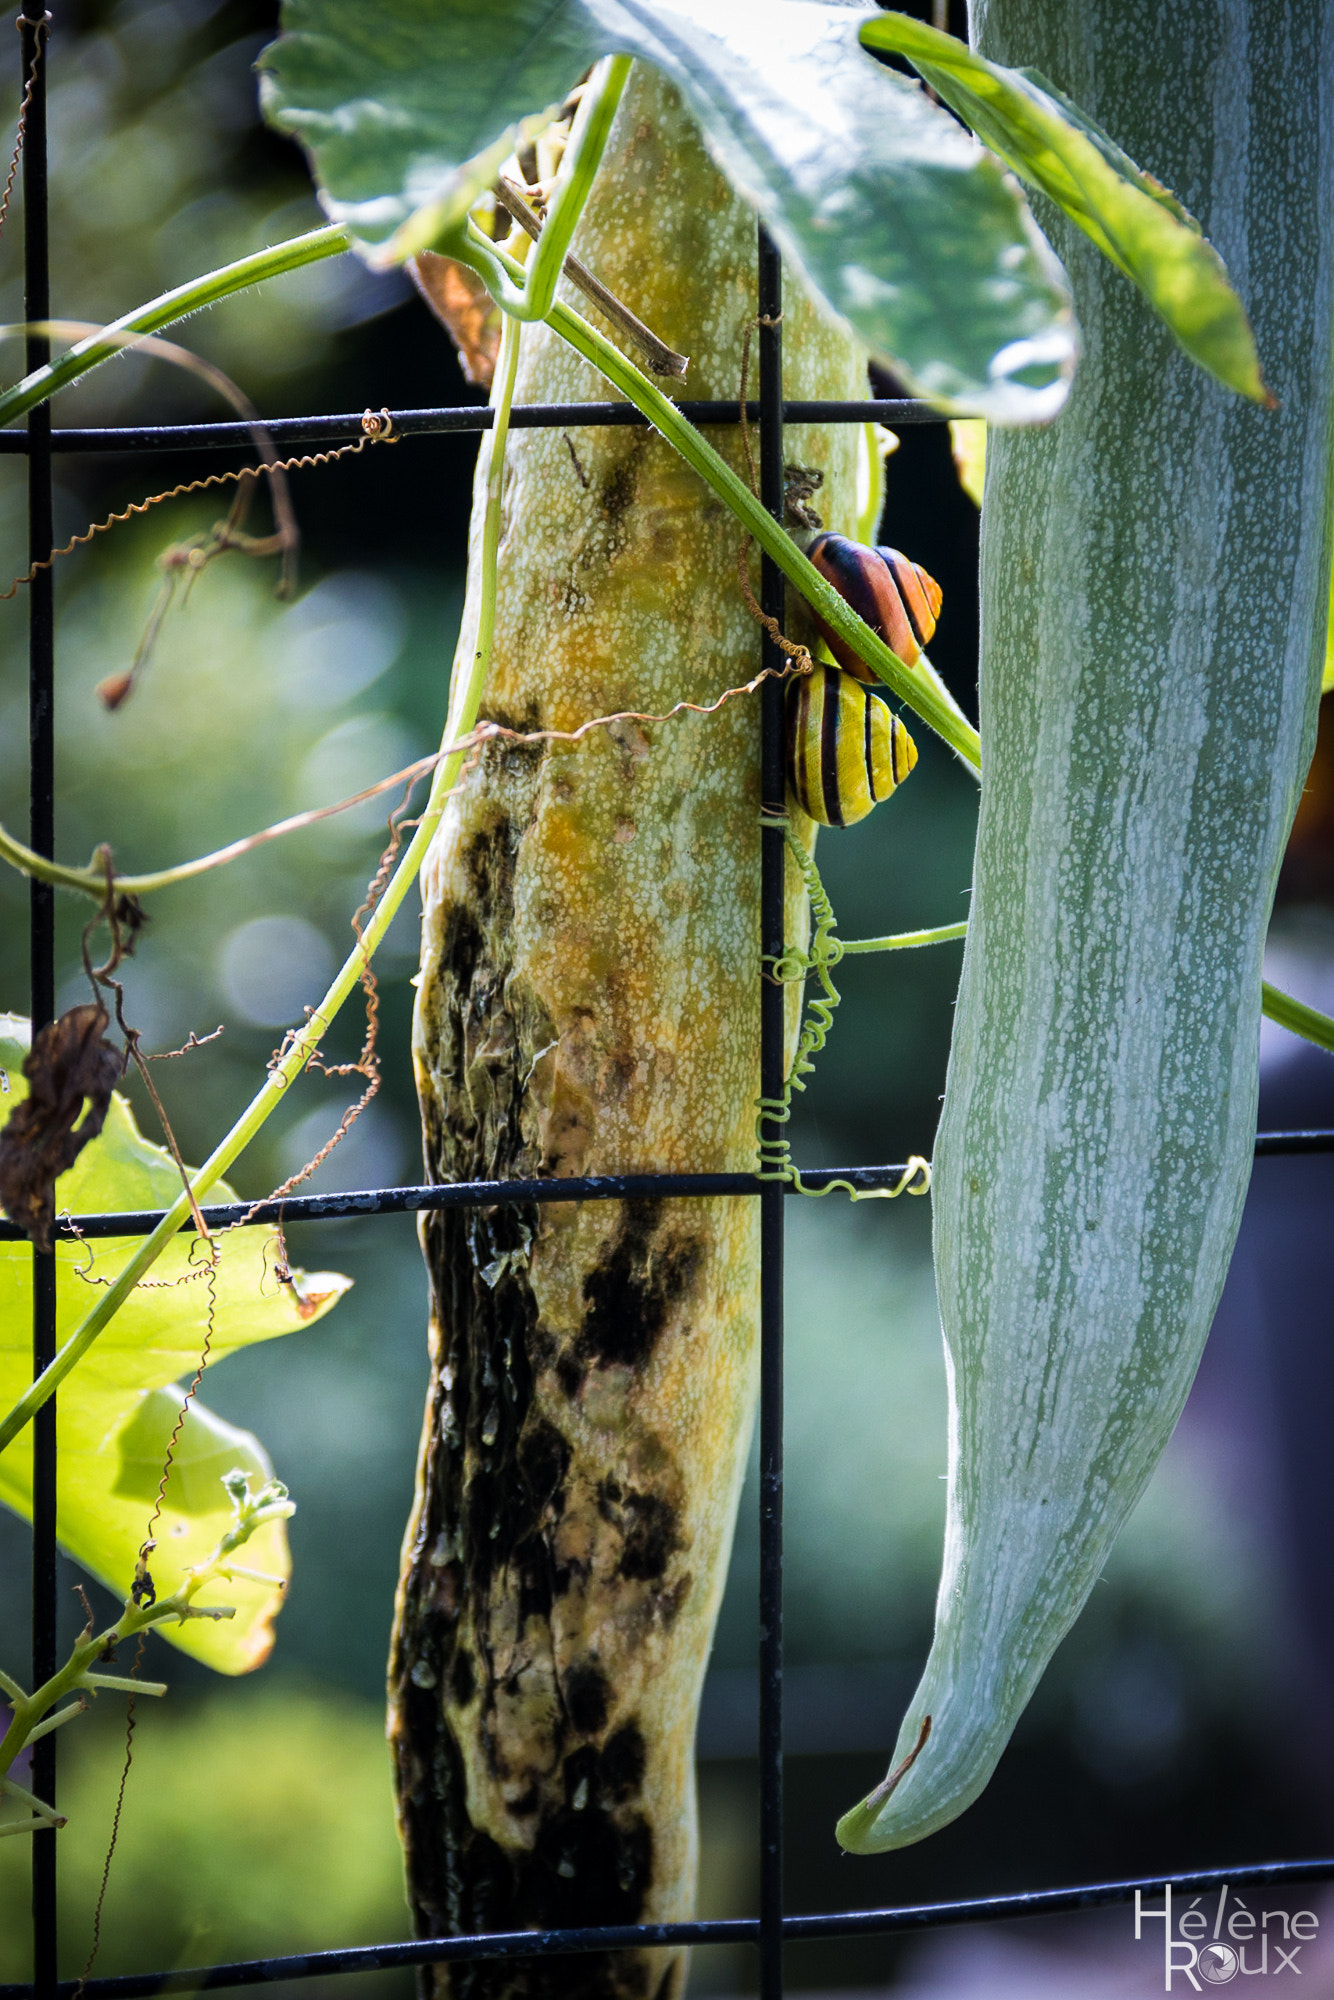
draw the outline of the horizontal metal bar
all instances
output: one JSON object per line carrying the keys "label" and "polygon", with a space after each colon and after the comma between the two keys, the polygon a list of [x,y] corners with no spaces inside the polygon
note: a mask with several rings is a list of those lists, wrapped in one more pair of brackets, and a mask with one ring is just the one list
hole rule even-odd
{"label": "horizontal metal bar", "polygon": [[1326,1153],[1334,1152],[1334,1130],[1313,1130],[1275,1131],[1258,1133],[1255,1144],[1256,1157],[1283,1155]]}
{"label": "horizontal metal bar", "polygon": [[[579,1201],[756,1196],[769,1184],[753,1173],[650,1174],[423,1185],[289,1197],[280,1200],[207,1206],[201,1210],[210,1228],[226,1229],[244,1219],[259,1224],[280,1220],[286,1223],[465,1207],[511,1206]],[[57,1219],[56,1234],[67,1240],[147,1235],[162,1220],[165,1210],[94,1213]],[[904,1177],[906,1165],[800,1169],[805,1187],[821,1192],[837,1181],[846,1181],[860,1193],[891,1187]],[[1257,1156],[1334,1152],[1334,1130],[1258,1133],[1254,1148]],[[0,1216],[0,1242],[24,1240],[22,1230]],[[798,1193],[790,1183],[784,1192]]]}
{"label": "horizontal metal bar", "polygon": [[[187,425],[54,429],[50,448],[57,453],[129,453],[231,448],[253,449],[253,427],[237,420]],[[845,423],[918,424],[945,423],[948,418],[929,404],[911,398],[858,401],[794,401],[784,404],[785,423]],[[648,420],[628,401],[514,406],[510,416],[511,428],[561,428],[646,425]],[[278,445],[328,445],[362,438],[362,414],[356,413],[263,420],[266,433]],[[495,412],[488,406],[465,406],[389,412],[396,430],[404,436],[474,433],[491,428]],[[739,421],[738,403],[732,401],[681,401],[676,407],[696,425],[733,425]],[[24,454],[27,449],[27,432],[14,429],[0,430],[0,454]],[[758,424],[760,404],[752,400],[747,407],[749,418]]]}
{"label": "horizontal metal bar", "polygon": [[[388,1213],[429,1211],[457,1207],[515,1206],[537,1203],[758,1195],[768,1183],[753,1173],[653,1174],[453,1183],[287,1197],[281,1200],[208,1206],[201,1211],[210,1228],[225,1229],[243,1220],[295,1222]],[[66,1239],[144,1236],[159,1224],[166,1210],[59,1216],[55,1232]],[[861,1192],[893,1186],[907,1171],[906,1165],[802,1170],[806,1185],[822,1190],[835,1180],[847,1180]],[[0,1219],[0,1241],[22,1240],[22,1232],[11,1222]],[[194,1226],[188,1217],[182,1227]]]}
{"label": "horizontal metal bar", "polygon": [[[167,1990],[189,1992],[425,1964],[553,1956],[661,1946],[754,1943],[759,1939],[759,1919],[738,1919],[501,1933],[349,1948],[181,1970],[91,1979],[81,1989],[87,2000],[135,2000]],[[1169,1884],[1175,1896],[1197,1894],[1227,1886],[1253,1889],[1334,1879],[1334,1858],[1318,1858],[1148,1877],[932,1904],[826,1914],[784,1916],[782,1923],[785,1942],[915,1932],[959,1924],[1031,1918],[1132,1902],[1136,1893],[1158,1899]],[[0,2000],[32,2000],[32,1985],[0,1984]],[[76,1993],[78,1982],[66,1979],[57,1988],[61,2000]]]}

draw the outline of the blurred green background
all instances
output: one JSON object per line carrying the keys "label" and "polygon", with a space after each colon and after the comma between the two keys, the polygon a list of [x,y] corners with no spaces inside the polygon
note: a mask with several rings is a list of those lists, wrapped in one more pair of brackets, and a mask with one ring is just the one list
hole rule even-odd
{"label": "blurred green background", "polygon": [[[1221,1420],[1184,1426],[1079,1627],[1058,1658],[987,1798],[955,1828],[901,1857],[842,1864],[832,1842],[833,1817],[876,1780],[929,1635],[943,1511],[944,1392],[924,1204],[852,1206],[791,1201],[788,1414],[789,1902],[804,1909],[926,1898],[1301,1850],[1325,1831],[1324,1809],[1268,1742],[1265,1716],[1292,1677],[1282,1593]],[[357,1288],[326,1324],[239,1357],[207,1380],[207,1401],[260,1434],[296,1497],[294,1585],[272,1663],[251,1684],[219,1684],[154,1640],[150,1668],[172,1682],[165,1704],[143,1703],[99,1974],[405,1935],[380,1704],[399,1537],[407,1513],[425,1373],[425,1287],[410,1220],[387,1218],[292,1230],[295,1259],[348,1271]],[[58,565],[59,855],[78,860],[105,837],[126,870],[162,865],[356,789],[436,746],[459,610],[473,443],[414,441],[293,480],[304,538],[298,599],[276,602],[274,567],[233,556],[209,569],[167,621],[143,687],[117,716],[104,713],[93,689],[130,660],[156,592],[156,555],[222,511],[212,499],[178,502]],[[319,221],[300,156],[258,126],[250,66],[274,19],[256,0],[101,0],[61,10],[50,45],[55,311],[101,321],[184,278]],[[185,1154],[198,1159],[250,1095],[267,1055],[348,946],[348,921],[382,845],[384,810],[372,805],[159,898],[127,981],[129,1013],[157,1049],[226,1023],[223,1040],[158,1073]],[[345,257],[198,315],[179,336],[231,372],[266,415],[470,401],[446,340],[400,278],[373,278]],[[798,1160],[842,1164],[929,1152],[943,1081],[959,947],[843,966],[843,1011],[793,1126]],[[976,797],[947,757],[926,740],[910,790],[859,828],[822,839],[818,858],[846,936],[949,921],[965,912]],[[747,1493],[701,1728],[705,1915],[755,1909],[755,1493]],[[966,704],[974,698],[976,515],[956,486],[943,429],[907,431],[889,469],[885,535],[938,575],[947,607],[933,655]],[[312,1185],[365,1186],[419,1176],[408,1037],[417,912],[406,908],[382,953],[384,1091]],[[82,1965],[120,1767],[124,1718],[107,1699],[61,1741],[66,1973]],[[58,423],[222,415],[195,381],[141,358],[124,358],[57,405]],[[212,460],[58,459],[57,539]],[[347,1087],[307,1078],[239,1167],[238,1188],[259,1195],[304,1162],[339,1122]],[[0,619],[0,818],[25,827],[26,637],[21,594]],[[793,1951],[794,1986],[884,1985],[901,1962],[895,1945],[863,1941]],[[0,1646],[13,1672],[26,1658],[26,1529],[0,1517]],[[0,1979],[26,1976],[26,1844],[0,1842]],[[4,876],[0,1008],[26,1007],[26,886]],[[22,463],[0,459],[0,561],[22,570],[26,535]],[[743,1992],[754,1982],[749,1955],[711,1952],[695,1965],[699,1992]],[[61,1006],[80,997],[77,909],[61,906]],[[1,252],[5,318],[20,318],[17,213]],[[362,1029],[351,1009],[329,1049],[353,1055]],[[407,1976],[359,1982],[356,1991],[407,1993]],[[1304,909],[1327,892],[1303,878]]]}

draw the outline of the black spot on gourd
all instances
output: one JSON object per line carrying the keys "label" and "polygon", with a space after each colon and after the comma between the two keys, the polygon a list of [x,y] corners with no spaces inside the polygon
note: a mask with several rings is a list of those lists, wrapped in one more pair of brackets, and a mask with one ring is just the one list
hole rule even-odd
{"label": "black spot on gourd", "polygon": [[545,1620],[549,1617],[555,1593],[555,1580],[550,1552],[545,1537],[535,1533],[516,1546],[509,1567],[509,1576],[512,1583],[517,1583],[516,1612],[520,1627],[532,1616]]}
{"label": "black spot on gourd", "polygon": [[460,1708],[466,1707],[472,1700],[476,1691],[476,1679],[473,1658],[467,1648],[460,1646],[456,1651],[450,1675],[450,1690],[454,1704]]}
{"label": "black spot on gourd", "polygon": [[646,1765],[646,1747],[639,1724],[633,1719],[614,1730],[600,1750],[595,1744],[580,1745],[563,1760],[562,1773],[565,1802],[574,1810],[584,1810],[590,1805],[624,1805],[642,1790]]}
{"label": "black spot on gourd", "polygon": [[620,1575],[629,1580],[657,1581],[664,1575],[670,1559],[682,1546],[676,1508],[659,1494],[630,1491],[625,1497],[622,1506],[623,1550],[618,1567]]}
{"label": "black spot on gourd", "polygon": [[688,1544],[682,1533],[678,1505],[663,1492],[627,1487],[611,1476],[600,1482],[594,1495],[598,1516],[611,1528],[621,1547],[615,1559],[615,1575],[627,1583],[642,1583],[653,1587],[638,1602],[642,1618],[669,1629],[679,1615],[694,1581],[690,1572],[679,1576],[668,1585],[664,1582],[674,1557]]}
{"label": "black spot on gourd", "polygon": [[489,908],[494,900],[499,900],[502,908],[513,906],[513,864],[515,848],[510,823],[501,817],[478,832],[466,850],[465,860],[471,901],[476,907]]}
{"label": "black spot on gourd", "polygon": [[[536,700],[530,695],[521,707],[509,708],[486,705],[479,712],[481,719],[497,723],[500,727],[522,734],[536,733],[542,726],[542,712]],[[543,746],[539,744],[533,747],[542,755]]]}
{"label": "black spot on gourd", "polygon": [[611,473],[602,486],[600,497],[601,510],[610,525],[614,526],[620,522],[629,511],[633,503],[637,483],[633,466],[623,461],[616,464]]}
{"label": "black spot on gourd", "polygon": [[649,440],[649,433],[645,432],[633,437],[628,450],[617,456],[615,463],[601,485],[598,497],[600,509],[615,545],[622,538],[635,505],[639,485],[640,465]]}
{"label": "black spot on gourd", "polygon": [[456,903],[450,908],[446,920],[440,955],[441,969],[449,974],[457,990],[466,991],[471,987],[475,969],[483,954],[484,938],[471,909],[465,903]]}
{"label": "black spot on gourd", "polygon": [[559,1354],[555,1364],[556,1379],[564,1395],[570,1400],[574,1400],[579,1394],[587,1375],[587,1368],[569,1351]]}
{"label": "black spot on gourd", "polygon": [[663,1205],[659,1200],[637,1200],[624,1203],[620,1228],[583,1284],[585,1314],[577,1345],[580,1357],[597,1366],[640,1367],[649,1359],[671,1315],[693,1287],[705,1254],[699,1238],[673,1232],[658,1241]]}
{"label": "black spot on gourd", "polygon": [[632,1721],[620,1726],[607,1740],[600,1758],[600,1781],[605,1796],[611,1803],[623,1803],[638,1793],[642,1787],[646,1765],[646,1750],[643,1735],[637,1724]]}
{"label": "black spot on gourd", "polygon": [[[637,1922],[642,1915],[653,1872],[653,1835],[646,1818],[637,1813],[621,1816],[592,1801],[578,1809],[566,1803],[541,1821],[515,1908],[524,1923],[544,1928]],[[584,1987],[572,1984],[571,1991],[584,1992]]]}
{"label": "black spot on gourd", "polygon": [[571,1460],[571,1448],[564,1436],[541,1415],[532,1415],[520,1439],[518,1453],[519,1471],[535,1508],[549,1508],[556,1513],[560,1513],[563,1486]]}
{"label": "black spot on gourd", "polygon": [[583,1660],[568,1669],[563,1679],[564,1704],[572,1727],[581,1736],[595,1736],[605,1728],[610,1710],[610,1687],[601,1668],[594,1660]]}

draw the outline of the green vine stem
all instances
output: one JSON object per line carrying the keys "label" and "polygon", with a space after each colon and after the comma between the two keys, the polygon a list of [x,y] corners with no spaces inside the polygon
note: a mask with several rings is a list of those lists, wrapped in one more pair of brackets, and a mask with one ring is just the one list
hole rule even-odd
{"label": "green vine stem", "polygon": [[349,250],[351,241],[343,229],[332,224],[252,254],[165,293],[72,345],[60,358],[31,373],[0,396],[0,425],[9,424],[95,367],[125,351],[128,336],[151,333],[253,285]]}
{"label": "green vine stem", "polygon": [[[205,1561],[188,1570],[176,1592],[156,1601],[143,1560],[120,1614],[110,1627],[94,1636],[89,1624],[61,1668],[29,1696],[9,1675],[0,1672],[0,1689],[12,1705],[12,1719],[0,1743],[0,1797],[11,1796],[33,1809],[30,1819],[0,1824],[0,1837],[62,1826],[66,1822],[52,1808],[6,1776],[19,1755],[30,1744],[86,1711],[82,1695],[108,1690],[160,1697],[166,1693],[166,1685],[94,1671],[119,1643],[161,1622],[232,1618],[233,1606],[196,1607],[193,1600],[208,1584],[237,1577],[256,1578],[259,1573],[232,1562],[233,1555],[266,1523],[289,1518],[296,1511],[283,1484],[273,1479],[252,1495],[244,1472],[235,1471],[222,1478],[233,1512],[232,1524]],[[56,1706],[69,1695],[76,1699],[62,1710]]]}
{"label": "green vine stem", "polygon": [[967,919],[953,924],[862,940],[842,941],[843,955],[919,948],[945,943],[963,938],[968,930]]}
{"label": "green vine stem", "polygon": [[[79,892],[101,901],[107,893],[107,876],[105,870],[100,873],[92,866],[85,868],[71,867],[39,854],[16,839],[0,825],[0,858],[24,875],[52,886]],[[116,877],[115,887],[137,893],[129,878]],[[142,878],[152,881],[152,886],[159,886],[153,878]]]}
{"label": "green vine stem", "polygon": [[[0,1452],[4,1451],[87,1352],[174,1235],[191,1217],[191,1199],[200,1200],[256,1135],[318,1048],[319,1042],[360,979],[419,870],[447,802],[461,774],[467,750],[452,748],[437,766],[428,801],[416,831],[359,942],[304,1026],[295,1033],[249,1106],[153,1230],[43,1372],[0,1422]],[[452,695],[444,742],[469,732],[476,720],[490,655],[494,627],[496,558],[500,539],[503,466],[518,356],[519,325],[506,319],[497,369],[498,390],[491,451],[484,532],[484,585],[473,661]]]}
{"label": "green vine stem", "polygon": [[334,805],[299,813],[201,856],[158,871],[137,875],[114,873],[109,877],[104,861],[105,849],[95,850],[94,860],[82,869],[61,864],[30,849],[0,826],[0,858],[28,877],[90,896],[100,904],[105,900],[109,884],[115,891],[137,897],[187,881],[230,863],[291,832],[302,830],[377,796],[430,775],[445,754],[471,747],[469,743],[453,743]]}
{"label": "green vine stem", "polygon": [[514,283],[508,272],[503,272],[503,294],[497,301],[506,315],[526,324],[545,320],[550,313],[569,246],[601,161],[633,62],[629,56],[608,58],[596,83],[590,83],[580,104],[537,247],[521,283]]}
{"label": "green vine stem", "polygon": [[1262,986],[1262,1012],[1277,1024],[1329,1052],[1334,1053],[1334,1019],[1288,995],[1267,981]]}
{"label": "green vine stem", "polygon": [[[1284,992],[1269,982],[1262,982],[1262,1013],[1275,1023],[1326,1051],[1334,1053],[1334,1019]],[[926,947],[961,939],[966,935],[968,924],[966,920],[954,924],[863,940],[841,941],[841,956]]]}

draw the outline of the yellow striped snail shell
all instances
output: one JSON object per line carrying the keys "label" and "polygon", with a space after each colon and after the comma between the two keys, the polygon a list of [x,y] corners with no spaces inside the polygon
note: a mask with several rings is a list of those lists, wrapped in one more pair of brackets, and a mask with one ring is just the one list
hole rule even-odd
{"label": "yellow striped snail shell", "polygon": [[793,798],[807,816],[822,825],[847,826],[860,821],[907,777],[917,761],[916,746],[900,718],[859,680],[833,666],[817,665],[811,673],[796,678],[789,686],[786,705],[788,782]]}

